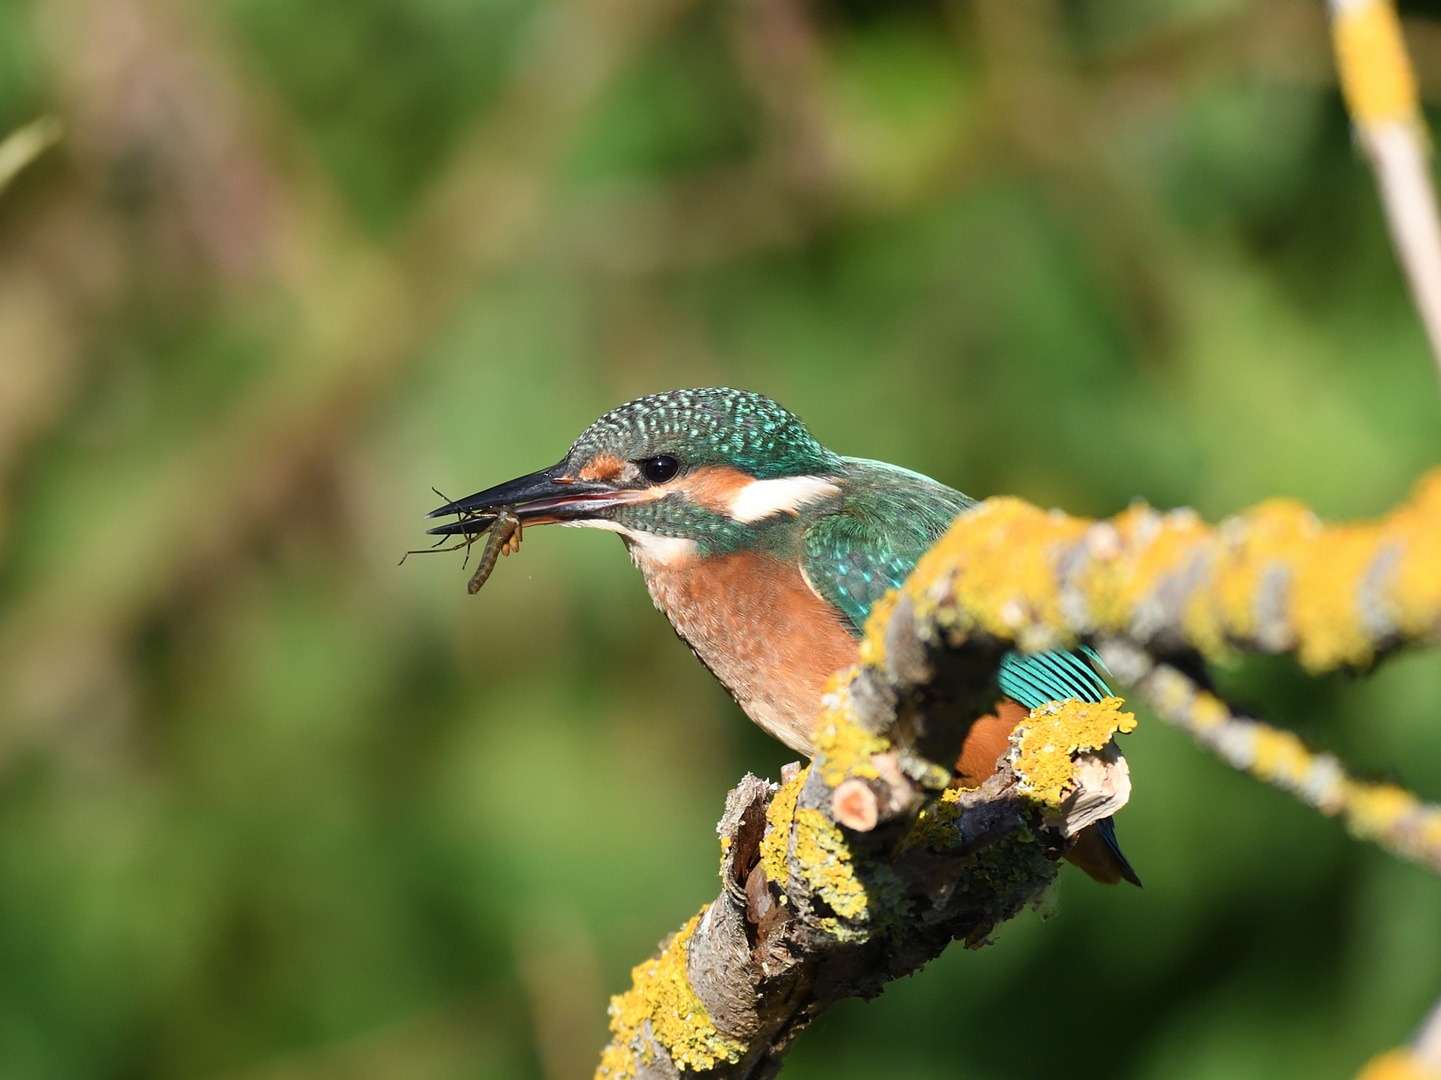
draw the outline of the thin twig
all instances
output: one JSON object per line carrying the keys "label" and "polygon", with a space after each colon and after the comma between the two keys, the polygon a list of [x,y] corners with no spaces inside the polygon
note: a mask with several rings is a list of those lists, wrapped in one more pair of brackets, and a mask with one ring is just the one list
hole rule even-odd
{"label": "thin twig", "polygon": [[1328,816],[1341,818],[1352,835],[1441,873],[1441,806],[1423,801],[1396,785],[1363,780],[1351,775],[1334,755],[1312,751],[1295,734],[1235,712],[1224,702],[1169,664],[1152,664],[1143,652],[1121,643],[1102,643],[1100,654],[1114,671],[1126,673],[1126,677],[1163,719],[1185,731],[1233,767],[1289,793]]}
{"label": "thin twig", "polygon": [[1441,1001],[1438,1001],[1432,1008],[1412,1039],[1412,1052],[1421,1065],[1441,1076]]}
{"label": "thin twig", "polygon": [[1389,1051],[1371,1059],[1358,1075],[1357,1080],[1441,1080],[1441,1002],[1437,1002],[1430,1011],[1407,1046]]}
{"label": "thin twig", "polygon": [[1420,108],[1417,84],[1394,7],[1389,0],[1329,0],[1332,33],[1342,91],[1358,137],[1375,173],[1390,232],[1441,377],[1441,221],[1429,167],[1430,145]]}

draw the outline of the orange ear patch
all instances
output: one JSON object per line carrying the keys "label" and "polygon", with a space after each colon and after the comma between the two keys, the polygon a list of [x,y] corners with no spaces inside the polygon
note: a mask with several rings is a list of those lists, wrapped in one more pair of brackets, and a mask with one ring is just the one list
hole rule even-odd
{"label": "orange ear patch", "polygon": [[621,475],[626,462],[610,454],[599,454],[579,470],[578,478],[584,480],[601,481],[617,479]]}
{"label": "orange ear patch", "polygon": [[728,514],[738,494],[755,481],[752,477],[732,467],[726,466],[703,466],[693,470],[671,485],[672,489],[685,492],[694,503],[723,514]]}

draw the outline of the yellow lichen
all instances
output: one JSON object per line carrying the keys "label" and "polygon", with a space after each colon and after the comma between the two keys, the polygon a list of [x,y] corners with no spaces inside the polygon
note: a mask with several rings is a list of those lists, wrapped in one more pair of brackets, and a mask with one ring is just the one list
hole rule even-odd
{"label": "yellow lichen", "polygon": [[868,901],[866,889],[857,876],[849,847],[840,829],[820,811],[812,808],[802,808],[795,813],[796,829],[796,862],[813,893],[821,898],[842,918],[852,921],[862,921],[868,916]]}
{"label": "yellow lichen", "polygon": [[744,1051],[744,1046],[721,1035],[712,1024],[704,1005],[689,984],[686,968],[687,944],[705,912],[704,908],[665,944],[659,955],[632,969],[632,989],[611,999],[609,1010],[612,1040],[595,1075],[598,1080],[617,1080],[635,1075],[637,1063],[650,1063],[650,1040],[664,1047],[677,1067],[700,1071],[710,1070],[721,1061],[735,1063]]}
{"label": "yellow lichen", "polygon": [[1027,647],[1044,647],[1056,643],[1057,635],[1065,636],[1052,565],[1058,552],[1081,536],[1089,522],[1042,510],[1012,498],[991,499],[963,515],[920,560],[904,586],[919,619],[934,618],[939,624],[964,633],[981,630],[1003,638],[1014,638]]}
{"label": "yellow lichen", "polygon": [[1441,1080],[1441,1071],[1420,1061],[1414,1053],[1408,1050],[1402,1049],[1388,1052],[1371,1060],[1358,1075],[1357,1080]]}
{"label": "yellow lichen", "polygon": [[1339,781],[1335,808],[1321,807],[1328,812],[1343,814],[1348,830],[1356,837],[1374,842],[1441,871],[1441,806],[1424,802],[1410,792],[1390,784],[1366,782],[1347,777]]}
{"label": "yellow lichen", "polygon": [[945,789],[935,804],[921,811],[904,842],[905,847],[921,847],[938,850],[943,850],[952,845],[959,839],[954,828],[954,822],[961,816],[962,811],[958,803],[962,789],[957,787]]}
{"label": "yellow lichen", "polygon": [[[1265,631],[1281,634],[1283,643],[1295,643],[1301,663],[1315,670],[1368,661],[1372,649],[1357,601],[1363,578],[1377,556],[1380,531],[1375,525],[1323,525],[1311,510],[1296,501],[1276,499],[1263,503],[1226,528],[1228,544],[1218,560],[1212,590],[1224,630],[1234,637],[1249,638]],[[1268,628],[1259,626],[1258,609],[1264,601],[1277,609],[1270,614],[1278,625]],[[1213,652],[1214,642],[1196,642]]]}
{"label": "yellow lichen", "polygon": [[1383,524],[1381,544],[1399,552],[1399,564],[1387,596],[1389,611],[1399,631],[1412,636],[1419,636],[1434,628],[1441,613],[1441,543],[1436,542],[1441,533],[1441,468],[1429,474],[1420,481],[1410,502],[1392,513]]}
{"label": "yellow lichen", "polygon": [[[1295,556],[1320,523],[1306,506],[1291,500],[1273,499],[1262,504],[1242,518],[1222,527],[1223,538],[1215,571],[1216,580],[1212,606],[1220,635],[1227,632],[1236,637],[1254,637],[1269,631],[1262,623],[1259,599],[1265,589],[1279,592],[1280,599],[1288,600],[1294,588]],[[1269,628],[1270,633],[1283,632],[1295,636],[1288,619],[1282,627]],[[1207,641],[1204,646],[1213,653],[1220,641]],[[1271,613],[1272,617],[1288,615],[1288,610]]]}
{"label": "yellow lichen", "polygon": [[1298,659],[1308,670],[1320,672],[1344,665],[1369,664],[1375,651],[1358,601],[1364,576],[1378,555],[1378,530],[1368,527],[1334,526],[1327,530],[1325,545],[1313,542],[1304,554],[1298,552],[1291,601],[1291,619],[1296,638]]}
{"label": "yellow lichen", "polygon": [[1227,722],[1230,716],[1229,710],[1218,698],[1209,694],[1204,694],[1195,701],[1192,709],[1194,722],[1199,729],[1204,731],[1219,728]]}
{"label": "yellow lichen", "polygon": [[1044,850],[1029,829],[1022,828],[1010,832],[975,853],[967,863],[959,885],[961,891],[970,892],[981,889],[991,892],[1004,892],[1007,884],[1021,884],[1049,875],[1054,875],[1055,868],[1045,857]]}
{"label": "yellow lichen", "polygon": [[1032,712],[1029,720],[1018,727],[1012,738],[1010,758],[1020,779],[1019,790],[1049,806],[1058,805],[1075,783],[1073,755],[1079,751],[1100,749],[1118,732],[1127,733],[1135,728],[1134,714],[1121,711],[1122,699],[1109,697],[1098,703],[1075,700],[1051,703]]}
{"label": "yellow lichen", "polygon": [[1337,5],[1332,22],[1332,37],[1344,100],[1354,121],[1363,127],[1399,122],[1415,122],[1420,114],[1417,84],[1405,46],[1396,10],[1390,0],[1373,0],[1369,3]]}
{"label": "yellow lichen", "polygon": [[766,812],[767,822],[767,831],[760,844],[760,864],[768,880],[783,890],[787,887],[789,879],[788,863],[791,829],[795,813],[796,802],[809,771],[808,767],[803,769],[779,790],[772,798]]}
{"label": "yellow lichen", "polygon": [[1348,829],[1357,837],[1386,844],[1436,865],[1441,858],[1441,807],[1423,802],[1410,792],[1390,784],[1372,784],[1354,780],[1346,780],[1343,798]]}
{"label": "yellow lichen", "polygon": [[603,1049],[600,1062],[594,1075],[594,1080],[628,1080],[637,1074],[636,1055],[629,1045],[623,1045],[612,1042]]}
{"label": "yellow lichen", "polygon": [[1393,828],[1402,818],[1416,810],[1420,804],[1418,799],[1409,792],[1389,784],[1367,785],[1353,782],[1349,787],[1347,802],[1350,806],[1352,829],[1360,835],[1371,837]]}
{"label": "yellow lichen", "polygon": [[[1100,628],[1123,632],[1131,623],[1137,610],[1148,601],[1161,581],[1184,571],[1197,561],[1206,561],[1205,543],[1212,531],[1192,512],[1183,510],[1162,514],[1140,503],[1115,516],[1110,523],[1114,538],[1114,545],[1094,545],[1092,562],[1080,581],[1092,621]],[[1189,607],[1182,617],[1202,637],[1216,637],[1203,610]]]}
{"label": "yellow lichen", "polygon": [[823,777],[829,786],[835,787],[848,776],[875,778],[878,774],[870,759],[872,755],[890,749],[890,741],[884,737],[865,731],[859,724],[851,703],[848,687],[855,668],[832,677],[823,696],[823,707],[814,729],[815,755],[813,761],[820,763]]}
{"label": "yellow lichen", "polygon": [[1315,757],[1298,737],[1291,732],[1265,727],[1253,727],[1253,760],[1252,771],[1261,779],[1271,783],[1297,784],[1314,767]]}
{"label": "yellow lichen", "polygon": [[885,632],[899,595],[898,590],[892,589],[872,605],[864,630],[859,656],[861,664],[869,666],[878,666],[882,664],[885,656]]}

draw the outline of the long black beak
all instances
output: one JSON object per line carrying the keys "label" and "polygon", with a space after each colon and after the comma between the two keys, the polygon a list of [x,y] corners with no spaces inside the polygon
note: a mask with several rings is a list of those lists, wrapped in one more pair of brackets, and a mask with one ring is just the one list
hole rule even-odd
{"label": "long black beak", "polygon": [[510,507],[524,525],[579,521],[596,517],[601,510],[647,497],[645,490],[619,489],[603,482],[580,480],[566,475],[565,462],[493,487],[441,507],[428,514],[428,518],[460,514],[459,520],[428,529],[428,535],[477,534],[489,529],[496,513],[503,507]]}

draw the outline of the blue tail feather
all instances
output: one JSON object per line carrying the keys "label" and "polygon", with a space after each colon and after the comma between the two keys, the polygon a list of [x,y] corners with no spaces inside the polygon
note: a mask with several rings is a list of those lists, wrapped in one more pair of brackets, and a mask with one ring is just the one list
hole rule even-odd
{"label": "blue tail feather", "polygon": [[1114,828],[1113,819],[1108,817],[1097,822],[1098,830],[1116,861],[1122,877],[1129,882],[1138,887],[1142,887],[1141,881],[1121,850]]}

